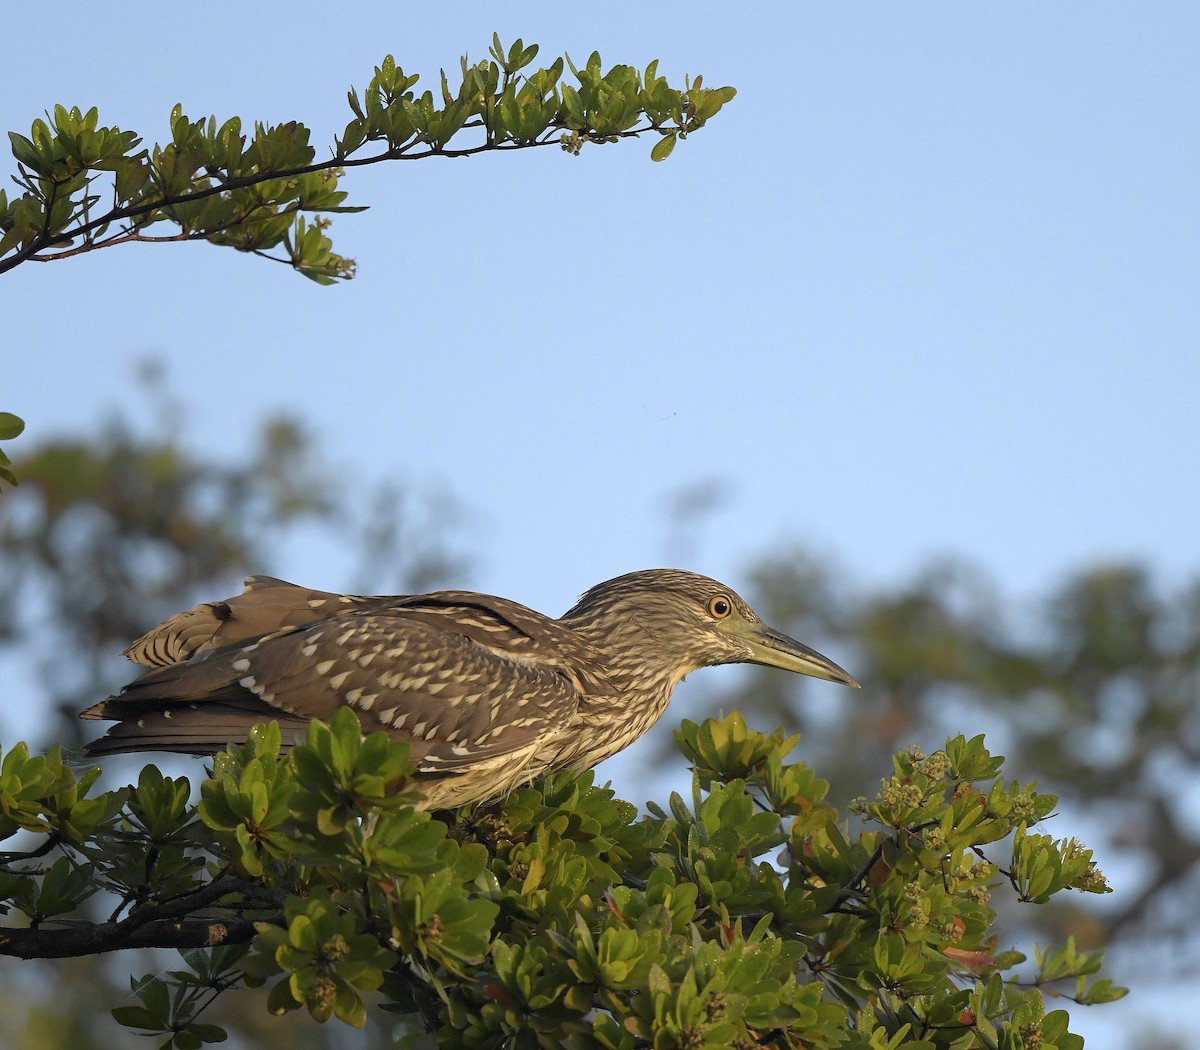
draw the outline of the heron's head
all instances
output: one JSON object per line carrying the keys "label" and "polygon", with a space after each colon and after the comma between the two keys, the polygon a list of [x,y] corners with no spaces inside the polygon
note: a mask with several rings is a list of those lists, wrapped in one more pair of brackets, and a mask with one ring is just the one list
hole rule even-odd
{"label": "heron's head", "polygon": [[752,663],[777,668],[858,688],[854,678],[831,660],[807,646],[767,626],[732,588],[698,574],[668,568],[637,571],[591,587],[562,619],[607,654],[614,668],[636,675],[640,669],[649,676],[666,676],[673,684],[700,667],[731,663]]}

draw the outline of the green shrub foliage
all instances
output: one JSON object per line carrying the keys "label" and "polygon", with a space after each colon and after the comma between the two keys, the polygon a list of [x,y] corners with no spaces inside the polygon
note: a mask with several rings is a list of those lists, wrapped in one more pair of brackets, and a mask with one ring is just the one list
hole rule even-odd
{"label": "green shrub foliage", "polygon": [[[183,967],[132,981],[136,1004],[116,1007],[114,1020],[182,1050],[225,1039],[222,1028],[199,1019],[209,1002],[232,988],[265,988],[266,1009],[362,1026],[369,1010],[392,1010],[448,1047],[640,1048],[854,1047],[881,1050],[1079,1048],[1064,1009],[1045,1010],[1047,997],[1099,1004],[1123,993],[1096,976],[1101,956],[1066,947],[1037,951],[1032,965],[995,928],[994,893],[1037,905],[1064,891],[1108,892],[1088,849],[1041,832],[1057,801],[1031,785],[1007,781],[981,738],[956,737],[937,753],[901,752],[874,800],[856,799],[849,823],[825,800],[827,786],[807,765],[787,762],[797,737],[751,731],[739,715],[679,727],[676,742],[693,767],[692,791],[643,813],[586,774],[545,777],[498,803],[431,815],[409,805],[407,747],[378,734],[363,739],[348,708],[281,754],[278,726],[259,727],[247,744],[219,755],[193,806],[190,783],[147,765],[135,785],[93,795],[98,770],[75,777],[56,749],[40,757],[18,743],[0,760],[0,834],[30,848],[6,854],[0,872],[0,954],[46,959],[149,945],[179,948]],[[103,920],[81,919],[80,908],[104,898]]]}

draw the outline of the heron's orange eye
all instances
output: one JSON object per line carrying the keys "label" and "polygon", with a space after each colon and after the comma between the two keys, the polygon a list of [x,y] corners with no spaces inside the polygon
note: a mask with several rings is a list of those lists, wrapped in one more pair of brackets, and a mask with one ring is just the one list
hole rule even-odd
{"label": "heron's orange eye", "polygon": [[709,600],[707,607],[709,613],[716,619],[723,619],[728,617],[733,611],[733,604],[729,597],[725,595],[717,595]]}

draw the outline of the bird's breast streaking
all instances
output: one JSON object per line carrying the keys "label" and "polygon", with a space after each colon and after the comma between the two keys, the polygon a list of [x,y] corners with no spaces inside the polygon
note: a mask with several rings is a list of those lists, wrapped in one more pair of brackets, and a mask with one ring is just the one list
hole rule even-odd
{"label": "bird's breast streaking", "polygon": [[206,755],[245,739],[252,725],[277,719],[287,744],[315,717],[328,721],[341,705],[354,708],[366,733],[380,729],[409,743],[422,801],[429,808],[446,808],[502,795],[548,769],[587,768],[639,737],[662,713],[678,680],[697,667],[728,662],[758,662],[855,686],[853,678],[826,658],[764,625],[735,592],[704,576],[675,570],[645,570],[592,587],[562,619],[552,619],[506,599],[457,590],[409,596],[352,596],[311,590],[269,577],[249,576],[243,594],[177,614],[133,643],[125,654],[150,669],[119,693],[84,711],[82,717],[118,722],[88,747],[91,754],[165,750]]}

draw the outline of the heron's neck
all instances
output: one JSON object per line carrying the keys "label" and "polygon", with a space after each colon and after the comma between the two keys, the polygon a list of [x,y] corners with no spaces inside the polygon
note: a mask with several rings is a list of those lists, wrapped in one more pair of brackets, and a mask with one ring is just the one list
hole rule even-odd
{"label": "heron's neck", "polygon": [[626,697],[644,697],[661,711],[675,686],[701,664],[655,633],[654,625],[632,619],[623,621],[618,625],[582,621],[571,625],[579,636],[602,654],[603,671],[615,695]]}
{"label": "heron's neck", "polygon": [[597,674],[591,685],[582,690],[575,720],[579,729],[553,758],[555,763],[580,769],[587,768],[620,751],[643,734],[663,715],[677,682],[698,665],[682,657],[677,647],[666,643],[644,619],[593,617],[575,608],[561,619],[592,651]]}
{"label": "heron's neck", "polygon": [[641,671],[621,665],[608,668],[603,689],[582,694],[573,722],[580,731],[559,742],[554,764],[580,769],[589,768],[622,750],[639,738],[662,717],[667,708],[674,686],[682,676],[660,668],[649,673],[644,666]]}

